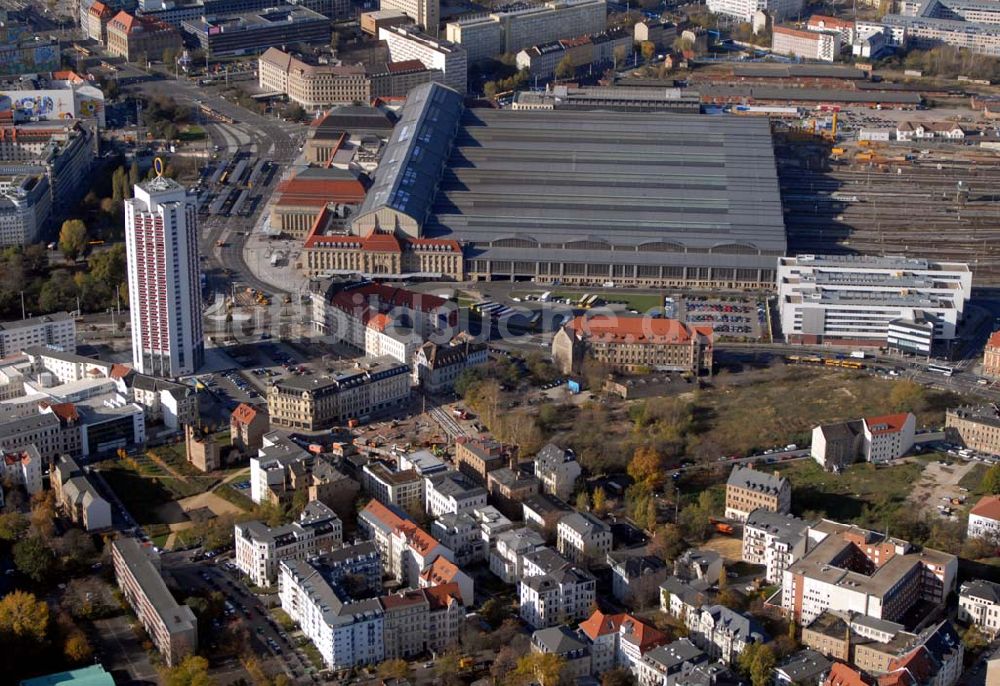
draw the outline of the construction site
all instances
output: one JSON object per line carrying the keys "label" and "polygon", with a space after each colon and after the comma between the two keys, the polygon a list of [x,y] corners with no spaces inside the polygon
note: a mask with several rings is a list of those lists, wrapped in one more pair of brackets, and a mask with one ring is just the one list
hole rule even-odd
{"label": "construction site", "polygon": [[828,138],[793,132],[776,135],[776,149],[790,254],[897,254],[967,262],[975,272],[976,286],[1000,285],[1000,157],[996,151],[955,143],[902,142],[896,143],[862,141],[835,145]]}

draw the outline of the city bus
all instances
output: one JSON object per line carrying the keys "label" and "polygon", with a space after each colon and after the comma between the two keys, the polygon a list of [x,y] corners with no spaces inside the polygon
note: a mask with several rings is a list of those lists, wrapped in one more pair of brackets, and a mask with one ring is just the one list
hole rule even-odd
{"label": "city bus", "polygon": [[954,369],[948,366],[937,364],[931,364],[927,365],[927,371],[932,372],[939,373],[947,377],[951,377],[954,373]]}

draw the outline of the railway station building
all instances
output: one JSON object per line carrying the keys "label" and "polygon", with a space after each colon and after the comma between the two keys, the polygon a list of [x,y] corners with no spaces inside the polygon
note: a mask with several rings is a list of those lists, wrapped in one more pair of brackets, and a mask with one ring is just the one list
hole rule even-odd
{"label": "railway station building", "polygon": [[401,243],[427,241],[461,246],[465,279],[523,281],[554,284],[743,289],[772,289],[777,259],[785,254],[786,238],[770,131],[766,120],[705,117],[695,115],[553,110],[531,111],[464,109],[461,95],[440,83],[419,85],[410,94],[386,148],[377,178],[352,221],[350,232],[356,239],[382,234],[395,236]]}

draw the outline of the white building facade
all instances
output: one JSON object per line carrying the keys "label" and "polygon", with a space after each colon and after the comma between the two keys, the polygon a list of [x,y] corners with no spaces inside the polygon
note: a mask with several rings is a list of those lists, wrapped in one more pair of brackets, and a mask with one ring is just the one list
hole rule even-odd
{"label": "white building facade", "polygon": [[934,336],[937,341],[954,339],[971,291],[972,273],[967,264],[899,257],[801,255],[779,258],[777,273],[778,306],[785,339],[789,343],[842,345],[880,347],[886,345],[889,323],[895,320],[918,321],[922,316],[934,321]]}
{"label": "white building facade", "polygon": [[194,203],[181,185],[165,177],[157,177],[134,187],[135,198],[125,201],[126,250],[132,338],[133,366],[140,373],[164,377],[173,377],[195,373],[204,361],[204,345],[202,325],[196,210]]}

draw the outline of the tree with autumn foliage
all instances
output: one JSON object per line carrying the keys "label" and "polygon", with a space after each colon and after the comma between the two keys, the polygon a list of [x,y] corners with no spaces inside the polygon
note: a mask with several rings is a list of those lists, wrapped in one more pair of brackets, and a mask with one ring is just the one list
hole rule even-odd
{"label": "tree with autumn foliage", "polygon": [[638,484],[642,484],[651,490],[656,490],[665,482],[665,472],[662,458],[659,453],[649,446],[641,446],[635,451],[627,469],[628,475]]}
{"label": "tree with autumn foliage", "polygon": [[512,673],[508,682],[512,684],[525,685],[531,683],[537,683],[541,686],[558,686],[566,663],[565,658],[554,653],[542,653],[530,652],[519,659],[516,667]]}

